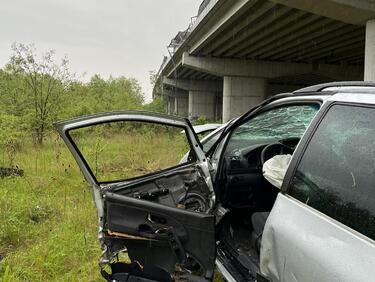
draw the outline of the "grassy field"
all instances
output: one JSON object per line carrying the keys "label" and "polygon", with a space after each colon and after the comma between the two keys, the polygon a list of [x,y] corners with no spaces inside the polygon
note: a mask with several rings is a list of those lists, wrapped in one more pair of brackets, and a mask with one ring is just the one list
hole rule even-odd
{"label": "grassy field", "polygon": [[[53,135],[48,138],[46,143],[41,147],[36,146],[26,140],[14,156],[14,164],[26,171],[24,177],[17,177],[0,179],[0,281],[104,281],[99,274],[97,262],[101,252],[97,240],[97,218],[90,191],[83,178],[74,160],[63,143],[57,136]],[[159,141],[158,154],[162,153],[170,155],[183,150],[171,146],[169,140]],[[132,163],[131,169],[136,170],[142,168],[146,170],[155,169],[153,162],[145,163],[142,158],[135,157],[130,159]],[[131,144],[142,145],[138,140],[132,140]],[[3,155],[2,166],[6,165],[7,161]],[[135,156],[133,148],[129,155]],[[156,152],[148,152],[151,157]],[[216,281],[221,281],[217,276]],[[135,173],[131,170],[130,175]]]}
{"label": "grassy field", "polygon": [[98,271],[97,262],[100,252],[96,239],[97,235],[96,212],[92,202],[90,191],[70,154],[57,136],[49,138],[43,147],[39,148],[30,143],[25,143],[15,157],[15,163],[26,172],[24,177],[6,178],[0,180],[0,255],[2,259],[0,266],[0,276],[5,281],[46,281],[50,280],[61,281],[102,281]]}

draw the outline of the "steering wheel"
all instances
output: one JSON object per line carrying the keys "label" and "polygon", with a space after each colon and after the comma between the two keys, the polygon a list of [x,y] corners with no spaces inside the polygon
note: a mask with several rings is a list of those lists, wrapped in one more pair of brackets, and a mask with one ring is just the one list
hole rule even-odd
{"label": "steering wheel", "polygon": [[[268,144],[270,145],[265,146],[261,152],[261,162],[262,168],[266,161],[276,155],[289,154],[293,154],[294,150],[294,147],[287,145],[279,141],[279,142]],[[270,154],[273,153],[272,155]]]}

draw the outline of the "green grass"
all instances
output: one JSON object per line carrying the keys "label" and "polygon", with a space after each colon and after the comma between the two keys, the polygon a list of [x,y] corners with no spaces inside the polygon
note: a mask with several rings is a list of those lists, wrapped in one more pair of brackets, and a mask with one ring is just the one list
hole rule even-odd
{"label": "green grass", "polygon": [[15,163],[21,168],[25,170],[25,176],[16,178],[5,178],[0,181],[0,254],[3,258],[0,264],[0,275],[3,281],[102,281],[98,272],[97,262],[100,252],[97,237],[96,211],[93,205],[89,188],[83,180],[82,176],[70,154],[62,143],[56,137],[48,140],[42,148],[38,148],[27,142],[22,146],[22,151],[17,153]]}
{"label": "green grass", "polygon": [[[101,277],[97,263],[100,254],[100,250],[97,238],[97,221],[96,212],[92,199],[90,189],[85,182],[74,160],[62,141],[56,136],[50,136],[42,147],[36,147],[31,142],[25,141],[14,157],[14,163],[25,171],[24,177],[6,178],[0,180],[0,281],[104,281]],[[138,136],[134,136],[131,151],[134,157],[125,160],[130,163],[133,170],[143,167],[146,171],[156,169],[154,162],[145,163],[143,159],[158,154],[179,158],[183,148],[178,148],[171,145],[170,140],[158,140],[158,152],[147,150],[142,158],[135,156],[134,150],[144,151],[145,146],[140,141]],[[220,277],[216,275],[215,281],[221,281]],[[168,156],[166,160],[172,159]]]}

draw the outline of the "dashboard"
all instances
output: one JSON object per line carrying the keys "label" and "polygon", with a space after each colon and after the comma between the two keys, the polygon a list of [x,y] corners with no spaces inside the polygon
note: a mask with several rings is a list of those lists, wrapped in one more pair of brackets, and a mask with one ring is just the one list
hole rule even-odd
{"label": "dashboard", "polygon": [[[226,207],[234,208],[258,210],[270,209],[279,190],[274,187],[268,181],[264,179],[262,171],[263,166],[262,157],[264,161],[269,159],[276,155],[283,154],[292,154],[300,139],[295,138],[291,139],[278,141],[274,140],[270,140],[266,143],[261,143],[244,146],[239,150],[239,144],[235,144],[234,150],[229,150],[230,153],[225,156],[225,167],[224,171],[225,177],[224,191],[222,201]],[[241,145],[245,145],[243,142]]]}
{"label": "dashboard", "polygon": [[262,168],[261,161],[261,153],[263,149],[267,144],[252,146],[239,150],[234,150],[228,158],[228,168],[227,173],[229,174],[252,173],[261,172]]}
{"label": "dashboard", "polygon": [[278,141],[260,144],[251,145],[247,147],[240,149],[233,149],[227,158],[227,174],[247,173],[251,173],[262,172],[262,156],[265,161],[271,158],[276,155],[283,154],[293,154],[295,148],[299,142],[299,138],[292,138],[288,139]]}

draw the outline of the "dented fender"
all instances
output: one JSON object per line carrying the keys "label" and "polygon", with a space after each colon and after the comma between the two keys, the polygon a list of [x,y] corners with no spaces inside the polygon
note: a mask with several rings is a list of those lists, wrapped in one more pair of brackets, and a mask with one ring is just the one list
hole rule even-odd
{"label": "dented fender", "polygon": [[284,194],[279,194],[264,228],[262,239],[260,259],[260,272],[271,281],[368,281],[368,277],[375,277],[375,245],[362,235],[300,202]]}

